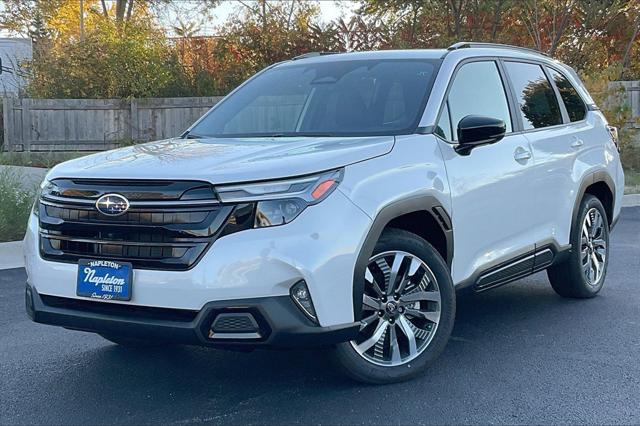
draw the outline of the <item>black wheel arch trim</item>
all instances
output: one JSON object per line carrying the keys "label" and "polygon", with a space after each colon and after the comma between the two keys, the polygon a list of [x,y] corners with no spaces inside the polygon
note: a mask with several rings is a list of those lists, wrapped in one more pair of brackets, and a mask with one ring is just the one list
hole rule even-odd
{"label": "black wheel arch trim", "polygon": [[383,207],[375,217],[358,255],[354,271],[353,282],[353,299],[354,321],[358,322],[361,318],[361,303],[365,284],[364,279],[366,267],[376,245],[384,230],[391,221],[403,215],[418,212],[426,212],[430,214],[441,229],[445,236],[447,256],[445,260],[450,269],[453,257],[454,243],[452,222],[449,214],[438,199],[432,195],[421,195],[407,198],[393,202]]}
{"label": "black wheel arch trim", "polygon": [[606,184],[612,195],[611,203],[611,208],[612,216],[609,221],[609,226],[610,230],[614,221],[613,213],[615,210],[615,185],[614,180],[606,170],[597,170],[599,171],[592,172],[583,177],[574,201],[574,205],[572,215],[572,220],[571,224],[575,223],[579,212],[581,202],[585,194],[588,187],[596,183],[602,182]]}

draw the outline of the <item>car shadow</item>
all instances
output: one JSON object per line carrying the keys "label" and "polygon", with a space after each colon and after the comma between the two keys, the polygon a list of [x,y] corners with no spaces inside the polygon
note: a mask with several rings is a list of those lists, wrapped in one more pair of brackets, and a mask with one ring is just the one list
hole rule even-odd
{"label": "car shadow", "polygon": [[[268,383],[272,387],[310,380],[317,384],[325,383],[331,386],[359,386],[354,382],[344,378],[335,368],[330,358],[330,348],[323,348],[288,350],[257,350],[249,352],[233,351],[187,346],[166,346],[146,348],[130,348],[118,346],[105,341],[103,345],[93,351],[91,374],[101,377],[112,372],[114,366],[126,366],[120,369],[123,380],[132,381],[151,378],[169,384],[188,381],[191,388],[209,388],[207,381],[233,381],[251,387],[252,382]],[[545,276],[538,275],[507,287],[478,294],[468,291],[460,291],[457,296],[457,316],[451,342],[477,343],[482,347],[488,336],[492,336],[498,345],[500,339],[508,337],[512,330],[525,328],[529,333],[543,332],[546,328],[540,317],[562,317],[568,305],[582,305],[591,301],[578,301],[563,299],[557,296],[545,281]],[[458,357],[460,348],[454,344],[446,349],[443,358]],[[473,363],[473,355],[466,353],[464,363]]]}
{"label": "car shadow", "polygon": [[[74,375],[62,370],[56,377],[55,387],[60,401],[76,401],[81,395],[83,407],[94,407],[98,412],[109,405],[123,408],[110,420],[114,422],[144,422],[149,409],[166,421],[219,421],[249,418],[260,422],[268,420],[258,413],[271,413],[277,419],[296,421],[297,417],[288,417],[274,408],[292,401],[302,417],[318,407],[300,404],[306,398],[336,401],[347,392],[379,394],[380,387],[359,384],[343,376],[332,362],[328,349],[278,351],[262,350],[246,353],[185,346],[136,349],[120,347],[104,340],[96,340],[97,344],[78,355],[74,362]],[[542,273],[513,284],[480,294],[462,290],[457,296],[457,318],[452,338],[444,352],[426,373],[414,380],[424,395],[457,396],[471,392],[474,387],[483,387],[500,375],[518,376],[520,371],[530,369],[539,348],[566,341],[563,330],[556,325],[575,321],[575,315],[586,317],[593,314],[595,305],[606,303],[606,297],[580,301],[561,299],[553,291]],[[210,413],[210,417],[185,417],[183,412]],[[393,384],[383,389],[406,389],[406,384]]]}

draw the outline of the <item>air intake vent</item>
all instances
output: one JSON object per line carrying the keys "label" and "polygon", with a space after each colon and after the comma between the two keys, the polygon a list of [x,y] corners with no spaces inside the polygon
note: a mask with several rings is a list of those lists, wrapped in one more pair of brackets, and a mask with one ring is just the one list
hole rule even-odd
{"label": "air intake vent", "polygon": [[259,327],[253,315],[249,313],[222,313],[217,315],[212,324],[209,334],[209,338],[214,339],[257,339],[261,338]]}

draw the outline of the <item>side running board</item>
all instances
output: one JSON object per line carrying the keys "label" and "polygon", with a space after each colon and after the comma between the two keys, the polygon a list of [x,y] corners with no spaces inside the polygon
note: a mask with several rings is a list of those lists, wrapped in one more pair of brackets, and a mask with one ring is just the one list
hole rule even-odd
{"label": "side running board", "polygon": [[480,292],[500,286],[542,270],[551,265],[556,257],[556,252],[549,246],[542,247],[533,252],[529,253],[485,271],[479,276],[474,285],[474,290]]}

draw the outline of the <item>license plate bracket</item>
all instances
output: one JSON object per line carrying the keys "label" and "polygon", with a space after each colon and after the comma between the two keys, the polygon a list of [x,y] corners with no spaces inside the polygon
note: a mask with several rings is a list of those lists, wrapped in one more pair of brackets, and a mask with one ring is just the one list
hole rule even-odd
{"label": "license plate bracket", "polygon": [[131,300],[132,292],[132,263],[109,260],[89,259],[80,259],[78,262],[78,268],[76,292],[78,296],[104,300],[116,300],[127,301]]}

